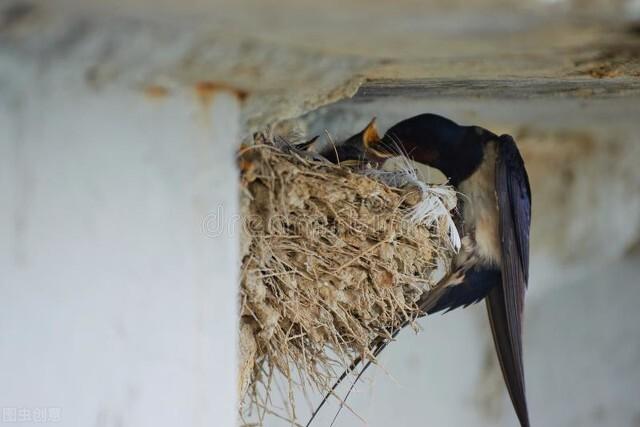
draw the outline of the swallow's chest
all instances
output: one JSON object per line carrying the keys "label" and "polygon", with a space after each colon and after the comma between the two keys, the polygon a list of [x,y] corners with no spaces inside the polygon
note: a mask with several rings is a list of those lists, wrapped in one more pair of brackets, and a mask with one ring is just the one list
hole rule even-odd
{"label": "swallow's chest", "polygon": [[475,245],[474,253],[483,264],[501,266],[501,252],[498,220],[499,216],[495,187],[495,167],[496,159],[494,145],[486,147],[485,157],[481,165],[473,175],[459,185],[459,189],[463,194],[462,214],[464,225],[465,233],[471,233]]}

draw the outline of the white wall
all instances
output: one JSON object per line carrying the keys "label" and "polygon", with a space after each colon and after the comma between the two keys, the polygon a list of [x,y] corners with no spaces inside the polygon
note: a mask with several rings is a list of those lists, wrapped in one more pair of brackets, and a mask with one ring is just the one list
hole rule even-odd
{"label": "white wall", "polygon": [[[81,76],[84,69],[66,61],[29,63],[28,56],[14,62],[6,54],[0,68],[0,294],[3,302],[0,316],[0,404],[4,421],[37,426],[42,421],[56,421],[65,426],[233,426],[235,421],[235,363],[237,280],[236,236],[220,231],[210,213],[223,213],[227,219],[237,212],[235,155],[239,102],[234,93],[215,92],[210,103],[198,98],[190,87],[176,90],[166,96],[147,96],[137,89],[112,85],[99,91],[87,86]],[[202,229],[206,218],[210,229]]]}

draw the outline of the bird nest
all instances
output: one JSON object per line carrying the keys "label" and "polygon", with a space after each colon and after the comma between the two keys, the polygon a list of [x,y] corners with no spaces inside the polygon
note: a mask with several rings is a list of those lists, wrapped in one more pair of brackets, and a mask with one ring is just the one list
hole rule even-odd
{"label": "bird nest", "polygon": [[[324,393],[355,357],[372,358],[370,343],[375,339],[389,336],[393,329],[419,316],[416,301],[442,278],[459,243],[450,214],[456,203],[455,193],[447,186],[428,186],[416,179],[415,171],[408,164],[399,172],[384,172],[362,164],[352,166],[336,165],[283,146],[263,142],[244,148],[239,155],[242,190],[241,208],[243,221],[239,340],[240,350],[239,373],[240,415],[244,424],[250,418],[260,425],[268,413],[293,421],[297,419],[295,401],[296,389],[311,388]],[[285,406],[277,408],[271,396],[278,389]],[[278,375],[286,384],[277,386]]]}

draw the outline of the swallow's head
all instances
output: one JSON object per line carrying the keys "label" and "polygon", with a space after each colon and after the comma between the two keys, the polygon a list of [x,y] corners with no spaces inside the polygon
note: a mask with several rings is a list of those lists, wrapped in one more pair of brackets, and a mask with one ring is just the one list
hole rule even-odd
{"label": "swallow's head", "polygon": [[496,135],[478,126],[461,126],[446,118],[432,114],[421,114],[398,123],[388,130],[383,139],[384,146],[398,146],[406,156],[417,162],[437,169],[450,179],[451,184],[456,185],[468,178],[476,171],[484,159],[484,151],[487,142],[493,139],[498,139]]}

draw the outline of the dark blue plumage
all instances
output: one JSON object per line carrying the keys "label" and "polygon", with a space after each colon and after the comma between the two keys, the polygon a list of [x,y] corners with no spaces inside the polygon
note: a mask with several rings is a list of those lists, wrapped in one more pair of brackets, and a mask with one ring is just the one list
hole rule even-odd
{"label": "dark blue plumage", "polygon": [[381,140],[382,145],[393,150],[396,145],[411,158],[417,162],[439,169],[443,174],[449,178],[451,184],[455,186],[471,175],[478,168],[483,158],[483,143],[496,138],[495,134],[476,126],[461,126],[446,118],[433,114],[422,114],[402,121],[390,128]]}
{"label": "dark blue plumage", "polygon": [[448,287],[438,299],[433,307],[426,310],[427,314],[433,314],[442,311],[448,312],[460,307],[466,308],[470,305],[478,302],[485,298],[491,289],[501,283],[501,273],[499,269],[495,268],[487,268],[479,266],[474,266],[465,273],[464,281],[458,285]]}

